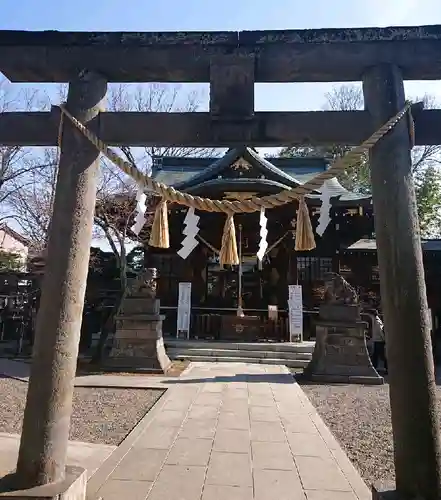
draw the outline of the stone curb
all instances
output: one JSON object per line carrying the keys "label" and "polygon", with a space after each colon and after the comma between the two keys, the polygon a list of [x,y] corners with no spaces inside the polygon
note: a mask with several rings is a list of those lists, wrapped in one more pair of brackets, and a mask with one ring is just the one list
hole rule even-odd
{"label": "stone curb", "polygon": [[[122,442],[89,479],[87,485],[87,500],[96,500],[96,496],[99,490],[132,448],[136,442],[147,429],[166,403],[168,398],[166,394],[170,388],[164,385],[164,392],[157,402],[147,414],[143,417]],[[179,378],[191,372],[193,367],[191,362],[188,367],[182,372]],[[137,389],[135,387],[129,386],[125,388]],[[146,387],[138,389],[148,389]],[[118,388],[122,388],[120,385]]]}
{"label": "stone curb", "polygon": [[337,440],[323,420],[297,382],[295,380],[295,386],[300,400],[309,414],[312,421],[325,442],[338,465],[349,483],[355,494],[359,500],[372,500],[372,493],[347,455],[340,445]]}

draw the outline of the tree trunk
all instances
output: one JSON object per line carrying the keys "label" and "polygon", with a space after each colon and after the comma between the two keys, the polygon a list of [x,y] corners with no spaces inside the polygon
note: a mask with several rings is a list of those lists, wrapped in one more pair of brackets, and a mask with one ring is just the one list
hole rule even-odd
{"label": "tree trunk", "polygon": [[[371,174],[382,298],[389,365],[390,397],[394,444],[396,487],[398,494],[404,498],[420,498],[433,500],[441,498],[441,470],[439,430],[435,400],[435,384],[425,283],[414,186],[412,175],[408,125],[404,119],[373,148],[370,156]],[[371,115],[375,129],[405,106],[403,79],[399,68],[387,65],[370,69],[363,77],[363,86],[366,108]]]}
{"label": "tree trunk", "polygon": [[[37,322],[32,365],[22,431],[16,476],[17,487],[26,488],[60,481],[64,478],[76,366],[92,234],[96,194],[99,151],[65,118],[62,144],[53,215],[50,230],[47,261]],[[101,102],[106,95],[107,83],[99,76],[84,70],[69,86],[67,108],[80,120],[86,124],[98,115]]]}
{"label": "tree trunk", "polygon": [[[111,309],[102,327],[98,344],[91,361],[93,363],[100,363],[103,359],[105,355],[105,348],[107,340],[110,334],[115,328],[116,318],[120,312],[122,304],[128,294],[127,265],[127,256],[125,247],[126,229],[119,239],[120,247],[120,251],[119,254],[109,235],[108,236],[108,240],[112,247],[116,257],[119,261],[120,279],[121,287],[119,295],[115,303]],[[130,219],[130,215],[129,218],[126,225]]]}
{"label": "tree trunk", "polygon": [[120,292],[118,297],[115,303],[112,307],[103,324],[101,328],[99,340],[91,360],[91,363],[100,363],[104,359],[105,355],[105,346],[110,334],[111,334],[115,327],[116,316],[119,314],[122,304],[126,296],[128,290],[126,285]]}

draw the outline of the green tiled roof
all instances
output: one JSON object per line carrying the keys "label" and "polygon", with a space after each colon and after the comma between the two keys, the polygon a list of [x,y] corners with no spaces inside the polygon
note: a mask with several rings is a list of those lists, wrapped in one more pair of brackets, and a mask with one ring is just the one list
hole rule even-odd
{"label": "green tiled roof", "polygon": [[[376,239],[361,239],[349,246],[345,251],[355,252],[360,251],[366,252],[371,251],[377,251]],[[441,239],[430,239],[428,240],[421,240],[422,249],[426,252],[441,252]]]}
{"label": "green tiled roof", "polygon": [[[201,184],[219,177],[220,172],[235,160],[229,161],[230,157],[244,156],[256,163],[268,171],[268,176],[278,177],[278,181],[287,186],[293,187],[300,184],[304,184],[326,168],[326,163],[324,159],[316,158],[294,158],[290,159],[284,158],[264,159],[258,156],[256,152],[250,148],[240,148],[227,152],[223,158],[193,158],[165,157],[156,161],[152,174],[153,178],[157,181],[167,185],[174,186],[184,191],[188,188]],[[339,196],[340,201],[353,201],[370,199],[370,196],[348,191],[336,179],[332,179],[332,189],[335,197]],[[317,199],[320,194],[310,194],[310,198]]]}
{"label": "green tiled roof", "polygon": [[179,183],[187,181],[193,177],[196,174],[195,171],[187,170],[175,171],[166,169],[168,170],[161,170],[157,171],[154,175],[155,180],[164,184],[172,186]]}

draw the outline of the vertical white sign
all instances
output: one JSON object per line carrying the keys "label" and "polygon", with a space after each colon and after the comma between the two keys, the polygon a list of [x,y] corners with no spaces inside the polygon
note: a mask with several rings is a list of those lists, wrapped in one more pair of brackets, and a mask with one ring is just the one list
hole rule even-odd
{"label": "vertical white sign", "polygon": [[191,282],[180,282],[179,285],[178,308],[177,315],[177,335],[178,339],[183,333],[188,340],[189,336],[190,323],[191,307]]}
{"label": "vertical white sign", "polygon": [[299,341],[303,341],[303,310],[302,289],[302,285],[289,285],[288,307],[289,317],[289,325],[290,341],[292,342],[296,340]]}

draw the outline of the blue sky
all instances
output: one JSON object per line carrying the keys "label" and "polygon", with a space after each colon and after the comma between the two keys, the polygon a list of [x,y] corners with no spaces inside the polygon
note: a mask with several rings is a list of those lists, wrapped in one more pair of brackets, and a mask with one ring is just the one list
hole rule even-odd
{"label": "blue sky", "polygon": [[[335,0],[331,2],[324,0],[218,0],[78,0],[61,2],[57,0],[1,0],[0,29],[40,30],[105,31],[219,30],[287,29],[432,24],[441,23],[441,2],[437,0]],[[258,85],[256,89],[256,110],[290,110],[321,109],[324,101],[323,95],[333,85],[325,84],[285,84],[281,85]],[[435,95],[441,102],[441,82],[408,82],[407,89],[410,96],[428,94]]]}
{"label": "blue sky", "polygon": [[[104,31],[160,31],[294,29],[405,25],[441,24],[441,0],[333,0],[231,0],[73,0],[1,0],[0,29],[31,30]],[[324,102],[324,93],[332,89],[332,84],[310,84],[257,85],[256,90],[256,110],[297,110],[322,109]],[[441,108],[441,82],[407,82],[406,89],[409,97],[422,96],[426,93],[435,96]],[[57,99],[53,86],[45,86],[55,104]],[[208,105],[208,93],[204,107]]]}
{"label": "blue sky", "polygon": [[438,21],[441,17],[441,8],[436,0],[335,0],[331,2],[324,0],[297,1],[293,0],[225,0],[221,1],[185,0],[130,0],[124,2],[120,0],[79,0],[68,2],[45,0],[2,0],[2,17],[0,24],[1,29],[18,29],[101,30],[147,31],[152,30],[208,30],[281,29],[363,26],[384,26],[394,24],[412,24],[435,23],[438,9]]}

